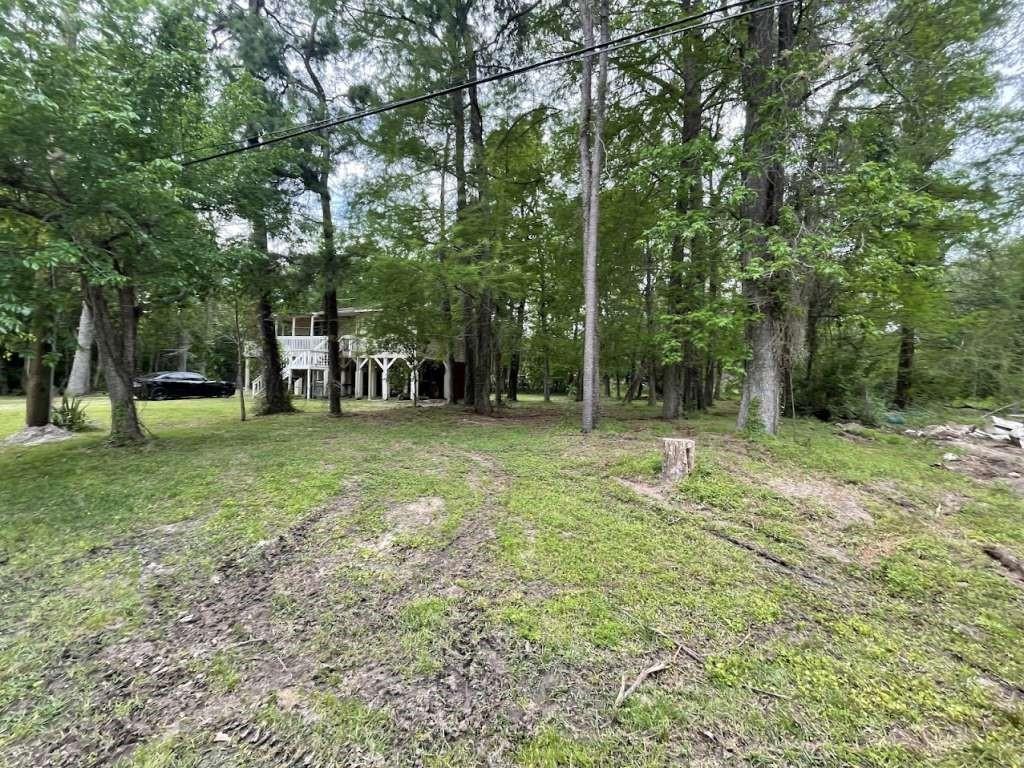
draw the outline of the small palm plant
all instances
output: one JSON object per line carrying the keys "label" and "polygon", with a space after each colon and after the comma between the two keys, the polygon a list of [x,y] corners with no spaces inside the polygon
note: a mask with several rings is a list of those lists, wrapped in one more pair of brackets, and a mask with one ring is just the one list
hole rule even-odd
{"label": "small palm plant", "polygon": [[88,422],[85,408],[80,397],[74,396],[70,398],[65,393],[62,397],[61,405],[53,410],[51,418],[52,423],[57,426],[73,432],[82,431],[88,428]]}

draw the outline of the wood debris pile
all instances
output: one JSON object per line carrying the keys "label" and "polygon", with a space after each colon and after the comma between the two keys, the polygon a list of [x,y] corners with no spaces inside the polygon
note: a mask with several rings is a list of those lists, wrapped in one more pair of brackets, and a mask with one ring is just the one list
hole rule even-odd
{"label": "wood debris pile", "polygon": [[963,441],[989,441],[1006,444],[1024,449],[1024,422],[996,416],[990,416],[986,428],[967,425],[948,424],[927,426],[920,430],[907,429],[903,432],[907,435],[913,437],[921,437],[940,440]]}

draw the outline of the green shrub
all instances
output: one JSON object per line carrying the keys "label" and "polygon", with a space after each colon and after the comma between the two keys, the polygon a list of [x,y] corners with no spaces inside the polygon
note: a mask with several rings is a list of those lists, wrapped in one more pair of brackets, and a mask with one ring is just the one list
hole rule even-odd
{"label": "green shrub", "polygon": [[53,424],[73,432],[86,430],[88,426],[88,422],[85,407],[79,397],[73,395],[70,400],[66,394],[62,396],[61,405],[53,409],[51,420]]}

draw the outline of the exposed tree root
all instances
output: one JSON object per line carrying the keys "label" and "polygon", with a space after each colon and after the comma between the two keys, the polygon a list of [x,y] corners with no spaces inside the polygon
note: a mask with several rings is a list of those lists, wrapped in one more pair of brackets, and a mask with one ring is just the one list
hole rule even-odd
{"label": "exposed tree root", "polygon": [[[700,505],[694,505],[690,511],[697,511],[707,522],[697,524],[703,531],[716,538],[745,550],[768,562],[818,585],[827,585],[828,581],[790,561],[755,544],[736,537],[722,530],[710,522],[712,510]],[[651,501],[663,509],[675,513],[680,512],[680,506],[665,498],[662,488],[620,478],[615,478],[621,485]]]}
{"label": "exposed tree root", "polygon": [[987,555],[997,561],[1006,569],[1018,578],[1024,580],[1024,563],[1010,552],[1006,548],[994,545],[987,545],[982,548]]}

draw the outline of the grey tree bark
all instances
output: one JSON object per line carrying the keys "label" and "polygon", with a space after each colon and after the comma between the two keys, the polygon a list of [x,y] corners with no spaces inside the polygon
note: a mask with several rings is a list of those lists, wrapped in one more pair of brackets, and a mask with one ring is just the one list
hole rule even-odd
{"label": "grey tree bark", "polygon": [[110,441],[115,444],[130,444],[141,443],[145,440],[136,410],[132,386],[135,370],[138,317],[139,313],[134,286],[128,284],[118,287],[116,305],[111,307],[105,286],[86,283],[85,292],[94,321],[96,340],[111,407],[111,420]]}
{"label": "grey tree bark", "polygon": [[[264,387],[262,412],[266,414],[285,413],[293,410],[282,374],[282,363],[277,339],[271,292],[268,285],[262,285],[257,304],[257,316],[260,333],[262,368]],[[264,282],[269,281],[274,272],[274,268],[269,251],[267,230],[261,216],[256,216],[252,222],[253,240],[254,247],[265,257],[261,277]]]}
{"label": "grey tree bark", "polygon": [[[493,323],[494,299],[491,287],[484,281],[480,286],[474,309],[474,359],[472,375],[473,411],[482,415],[491,414],[492,368],[494,360],[495,344]],[[469,109],[469,138],[473,149],[470,168],[470,173],[476,193],[472,209],[477,227],[485,230],[490,226],[489,215],[489,174],[487,164],[483,119],[476,85],[471,85],[467,88]],[[477,79],[476,49],[471,28],[467,21],[463,27],[463,49],[465,57],[467,75],[471,83]],[[490,232],[484,231],[480,242],[474,249],[477,263],[483,263],[491,259]],[[467,353],[467,373],[470,367]]]}
{"label": "grey tree bark", "polygon": [[[749,191],[749,200],[742,211],[750,226],[751,239],[742,256],[742,266],[746,269],[756,257],[771,262],[768,246],[768,229],[778,226],[785,188],[785,170],[781,159],[782,137],[778,112],[782,103],[777,69],[782,67],[793,44],[795,31],[791,5],[776,10],[770,7],[748,16],[742,83],[745,104],[744,151],[753,161],[744,181]],[[751,352],[746,368],[737,425],[738,429],[746,429],[754,412],[765,431],[774,435],[778,429],[782,391],[782,346],[785,317],[782,297],[787,293],[785,276],[768,269],[761,276],[743,278],[742,289],[750,314],[746,327],[746,336]],[[752,0],[743,7],[753,9],[762,5],[761,0]]]}
{"label": "grey tree bark", "polygon": [[[602,50],[598,56],[596,93],[594,85],[594,66],[592,57],[583,58],[581,81],[581,115],[579,139],[583,236],[583,274],[585,315],[583,337],[584,349],[581,379],[583,407],[582,414],[582,432],[590,433],[598,421],[599,399],[598,377],[599,355],[598,321],[599,307],[597,276],[600,183],[604,156],[603,134],[608,75],[608,51]],[[595,45],[593,0],[580,0],[581,27],[585,46]],[[609,36],[609,15],[608,0],[600,0],[598,11],[599,43],[607,43]]]}
{"label": "grey tree bark", "polygon": [[66,390],[71,396],[82,396],[90,393],[92,374],[92,348],[94,340],[94,325],[91,311],[87,301],[83,301],[81,309],[77,333],[77,345]]}

